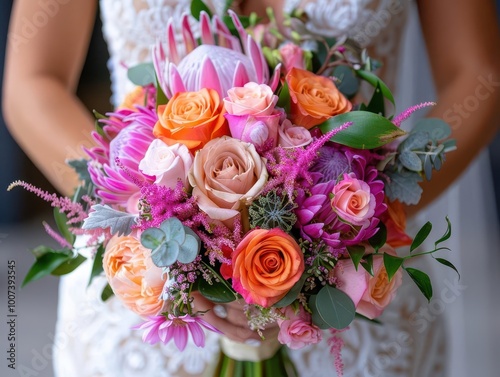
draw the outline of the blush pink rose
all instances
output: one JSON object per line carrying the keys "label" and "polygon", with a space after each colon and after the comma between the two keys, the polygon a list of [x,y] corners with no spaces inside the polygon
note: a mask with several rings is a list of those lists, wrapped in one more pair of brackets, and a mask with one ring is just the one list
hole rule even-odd
{"label": "blush pink rose", "polygon": [[272,139],[274,148],[278,142],[278,132],[281,114],[277,112],[267,116],[251,116],[253,115],[240,116],[232,115],[226,112],[225,116],[228,122],[231,136],[242,141],[254,144],[256,146],[262,146],[267,140]]}
{"label": "blush pink rose", "polygon": [[124,304],[129,309],[141,316],[149,316],[156,315],[162,308],[164,302],[159,299],[162,293],[165,282],[164,277],[163,270],[155,265],[151,259],[151,250],[144,248],[136,238],[129,236],[114,236],[108,243],[105,250],[103,258],[103,268],[108,281],[114,293]]}
{"label": "blush pink rose", "polygon": [[300,47],[293,43],[287,43],[279,48],[279,51],[284,68],[285,72],[287,72],[292,68],[306,69],[304,62],[304,55],[303,51]]}
{"label": "blush pink rose", "polygon": [[363,225],[375,214],[376,201],[374,196],[370,191],[370,187],[366,182],[356,179],[352,174],[344,174],[343,180],[342,180],[336,184],[332,191],[333,198],[331,200],[331,204],[334,210],[341,219],[353,225]]}
{"label": "blush pink rose", "polygon": [[225,221],[233,218],[238,215],[241,206],[251,204],[252,200],[259,194],[267,181],[268,175],[264,160],[257,152],[254,145],[229,137],[222,137],[208,142],[202,149],[198,151],[194,159],[193,165],[189,173],[188,178],[193,190],[192,194],[196,199],[201,210],[207,213],[209,217],[215,220]]}
{"label": "blush pink rose", "polygon": [[297,313],[291,306],[287,306],[283,314],[287,319],[277,321],[279,326],[278,341],[292,349],[299,349],[309,345],[319,343],[322,339],[322,331],[317,326],[312,323],[311,315],[304,310],[304,309],[301,305]]}
{"label": "blush pink rose", "polygon": [[284,120],[280,126],[279,130],[279,134],[278,143],[281,147],[286,148],[304,147],[312,142],[312,137],[310,132],[305,128],[300,126],[296,126],[292,124],[290,120]]}
{"label": "blush pink rose", "polygon": [[267,116],[272,114],[278,99],[270,87],[264,84],[258,84],[254,82],[250,82],[241,87],[235,87],[229,90],[228,91],[228,96],[223,100],[225,108],[228,114],[240,116],[246,115],[261,116]]}
{"label": "blush pink rose", "polygon": [[[368,274],[368,285],[356,309],[358,313],[370,319],[378,318],[395,297],[397,289],[402,285],[402,271],[400,268],[389,282],[387,272],[384,266],[382,255],[374,255],[373,260],[374,277]],[[396,253],[392,247],[386,245],[378,251],[385,253],[388,253],[392,255],[396,255]]]}
{"label": "blush pink rose", "polygon": [[357,272],[351,259],[342,259],[337,262],[333,271],[333,275],[337,278],[337,288],[347,294],[352,300],[356,308],[357,307],[368,287],[369,275],[363,267],[359,266]]}
{"label": "blush pink rose", "polygon": [[175,188],[179,179],[183,182],[184,186],[188,186],[187,176],[193,162],[193,158],[187,147],[183,144],[178,143],[170,146],[159,139],[155,139],[150,145],[144,157],[139,164],[139,168],[144,174],[156,177],[155,184]]}

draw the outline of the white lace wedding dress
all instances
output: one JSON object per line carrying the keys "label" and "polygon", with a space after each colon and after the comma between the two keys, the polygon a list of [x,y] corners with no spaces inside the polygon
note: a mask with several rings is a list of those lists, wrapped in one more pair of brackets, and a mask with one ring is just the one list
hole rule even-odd
{"label": "white lace wedding dress", "polygon": [[[438,270],[434,304],[429,307],[417,289],[407,280],[397,297],[381,318],[383,325],[376,325],[363,321],[355,321],[349,330],[342,334],[345,344],[343,355],[346,377],[393,376],[469,376],[481,366],[492,366],[488,351],[493,345],[486,342],[483,332],[472,325],[491,313],[493,309],[474,309],[476,304],[483,305],[489,300],[480,298],[491,293],[478,291],[488,284],[481,282],[489,271],[485,252],[492,246],[486,243],[498,230],[486,227],[488,217],[475,216],[473,220],[485,225],[471,233],[460,216],[462,209],[457,206],[463,194],[469,199],[478,199],[481,195],[464,193],[455,187],[447,197],[439,202],[439,211],[431,211],[434,223],[441,224],[445,215],[450,214],[458,236],[452,244],[455,262],[462,272],[463,278],[460,283],[443,267]],[[98,297],[105,283],[104,278],[96,281],[87,289],[90,265],[62,279],[60,287],[59,317],[55,342],[54,363],[56,377],[202,376],[216,360],[219,352],[218,336],[208,332],[206,348],[189,347],[180,353],[173,344],[152,346],[144,344],[141,339],[141,333],[130,329],[139,319],[113,298],[103,304]],[[394,0],[332,0],[301,1],[287,0],[286,11],[301,4],[310,18],[309,28],[336,36],[348,34],[373,50],[372,55],[384,61],[386,73],[383,78],[392,86],[396,83],[395,69],[402,35],[411,2]],[[170,16],[179,19],[188,8],[191,0],[101,0],[101,5],[105,36],[108,42],[111,55],[109,65],[112,75],[114,102],[118,104],[130,88],[126,78],[126,67],[149,59],[149,47],[162,32]],[[320,344],[290,353],[301,376],[335,376],[334,364],[325,338]],[[411,74],[400,79],[407,83],[401,92],[406,94],[416,87],[408,79],[416,76]],[[469,217],[492,208],[478,205],[468,213]],[[478,275],[468,276],[469,262],[477,266]],[[218,13],[222,8],[225,0],[214,0],[212,5]],[[480,376],[493,376],[492,369],[488,369]],[[408,105],[416,99],[407,96],[404,100]],[[463,249],[463,237],[467,237],[469,244]],[[406,67],[417,69],[413,64],[407,62]],[[463,297],[473,299],[472,304]],[[407,57],[412,55],[405,51]]]}

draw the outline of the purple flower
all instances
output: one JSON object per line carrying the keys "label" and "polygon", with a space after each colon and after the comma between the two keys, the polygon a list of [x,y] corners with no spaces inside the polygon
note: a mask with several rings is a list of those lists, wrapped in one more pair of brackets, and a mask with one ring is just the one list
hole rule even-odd
{"label": "purple flower", "polygon": [[218,333],[222,333],[199,316],[192,316],[188,314],[178,317],[168,314],[166,315],[149,316],[147,321],[133,328],[139,330],[144,330],[142,338],[144,342],[154,345],[160,341],[166,344],[173,339],[177,347],[180,351],[184,350],[187,344],[190,333],[196,346],[200,347],[204,347],[205,343],[205,334],[202,328]]}

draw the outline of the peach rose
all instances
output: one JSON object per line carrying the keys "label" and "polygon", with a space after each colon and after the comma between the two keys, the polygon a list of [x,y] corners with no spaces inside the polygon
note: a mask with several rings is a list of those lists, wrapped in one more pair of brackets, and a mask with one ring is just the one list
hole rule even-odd
{"label": "peach rose", "polygon": [[191,152],[201,149],[209,140],[230,134],[224,114],[224,110],[217,91],[204,88],[196,92],[179,92],[174,95],[166,105],[162,105],[158,107],[158,113],[159,119],[154,128],[153,132],[156,137],[162,140],[169,145],[180,143],[185,144]]}
{"label": "peach rose", "polygon": [[268,175],[264,160],[257,152],[254,145],[229,137],[224,137],[209,141],[196,155],[188,177],[193,190],[192,194],[196,199],[199,206],[210,217],[215,220],[225,221],[233,218],[239,214],[241,204],[250,204],[253,198],[258,195],[267,181]]}
{"label": "peach rose", "polygon": [[306,146],[312,142],[312,136],[310,132],[305,128],[301,126],[295,126],[287,119],[280,124],[279,133],[279,139],[278,143],[281,147],[286,148],[293,148]]}
{"label": "peach rose", "polygon": [[398,247],[407,246],[411,245],[413,239],[407,235],[405,231],[406,227],[406,214],[403,205],[399,201],[395,201],[391,202],[386,197],[385,202],[387,205],[387,211],[383,216],[382,220],[386,226],[387,230],[387,243],[394,248]]}
{"label": "peach rose", "polygon": [[254,82],[250,82],[241,87],[235,87],[229,90],[228,91],[228,97],[224,98],[224,105],[227,113],[239,116],[247,115],[258,116],[267,116],[272,114],[278,99],[269,86],[264,84],[258,84]]}
{"label": "peach rose", "polygon": [[356,271],[354,264],[351,259],[342,259],[337,262],[333,271],[333,276],[337,278],[337,288],[347,294],[351,299],[356,307],[357,307],[365,292],[368,286],[369,275],[364,268],[360,266]]}
{"label": "peach rose", "polygon": [[154,265],[150,257],[151,251],[143,247],[138,239],[130,236],[114,236],[107,244],[103,258],[103,267],[108,281],[114,293],[124,304],[128,308],[141,316],[148,316],[155,315],[161,310],[163,303],[160,299],[165,282],[162,269]]}
{"label": "peach rose", "polygon": [[332,195],[331,204],[333,209],[342,220],[354,225],[362,225],[374,216],[376,203],[375,197],[371,192],[370,187],[366,182],[359,180],[348,174],[344,174],[343,179],[335,185],[332,191]]}
{"label": "peach rose", "polygon": [[250,304],[257,304],[263,307],[269,307],[281,300],[300,278],[304,270],[304,260],[302,250],[292,237],[280,229],[276,228],[271,230],[257,229],[249,232],[239,244],[232,254],[232,284],[235,291],[242,295],[246,302]]}
{"label": "peach rose", "polygon": [[289,306],[284,309],[285,320],[280,319],[277,321],[280,329],[278,336],[278,340],[281,344],[285,344],[291,349],[300,349],[308,345],[319,343],[322,339],[322,333],[321,329],[312,323],[311,315],[307,312],[301,304],[296,312]]}
{"label": "peach rose", "polygon": [[[368,286],[361,299],[356,309],[358,313],[370,319],[380,316],[384,310],[394,298],[397,290],[402,283],[402,270],[399,268],[389,283],[387,272],[384,266],[382,255],[374,255],[373,260],[373,264],[374,276],[368,275]],[[386,245],[378,251],[393,255],[397,255],[393,248],[388,245]]]}
{"label": "peach rose", "polygon": [[336,87],[332,80],[326,77],[316,75],[306,70],[296,68],[292,68],[286,75],[286,80],[288,84],[291,100],[291,120],[294,124],[302,126],[309,129],[336,115],[351,111],[352,106],[351,102],[346,98],[342,94]]}

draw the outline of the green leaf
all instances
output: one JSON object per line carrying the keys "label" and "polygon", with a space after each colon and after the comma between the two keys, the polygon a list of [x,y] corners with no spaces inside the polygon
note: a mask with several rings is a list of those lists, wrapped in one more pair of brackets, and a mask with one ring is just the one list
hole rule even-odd
{"label": "green leaf", "polygon": [[168,99],[166,95],[160,85],[158,81],[158,78],[156,78],[156,108],[158,111],[158,107],[162,105],[166,105],[168,103]]}
{"label": "green leaf", "polygon": [[384,116],[385,114],[385,108],[384,97],[382,93],[382,91],[380,87],[380,82],[378,82],[374,92],[370,101],[367,107],[366,108],[367,111]]}
{"label": "green leaf", "polygon": [[372,276],[374,276],[373,263],[373,254],[370,254],[363,258],[364,259],[361,263],[362,267]]}
{"label": "green leaf", "polygon": [[30,282],[37,280],[52,273],[59,266],[70,258],[66,253],[58,252],[46,252],[37,259],[28,272],[21,286],[23,287]]}
{"label": "green leaf", "polygon": [[98,121],[101,119],[108,119],[108,117],[104,115],[101,114],[95,110],[93,110],[93,113],[95,120],[94,124],[96,132],[101,136],[106,139],[108,138],[104,132],[103,129],[104,124]]}
{"label": "green leaf", "polygon": [[57,251],[49,247],[41,245],[42,246],[38,246],[32,250],[31,251],[37,260],[45,254],[50,253],[57,253]]}
{"label": "green leaf", "polygon": [[224,4],[224,6],[222,14],[226,14],[227,12],[231,7],[234,2],[234,0],[226,0]]}
{"label": "green leaf", "polygon": [[104,288],[101,294],[101,298],[104,302],[106,301],[114,295],[114,293],[110,285],[108,283]]}
{"label": "green leaf", "polygon": [[432,229],[432,225],[428,220],[428,222],[424,224],[415,237],[410,247],[410,252],[411,252],[421,245],[423,243],[430,233]]}
{"label": "green leaf", "polygon": [[327,285],[321,289],[316,297],[315,303],[316,307],[316,311],[313,311],[313,322],[315,317],[321,319],[321,324],[327,324],[330,328],[341,329],[346,328],[353,320],[355,316],[355,305],[349,296],[345,293],[331,286]]}
{"label": "green leaf", "polygon": [[337,78],[339,82],[336,86],[337,86],[338,90],[348,98],[354,97],[357,93],[359,89],[360,82],[356,75],[350,67],[343,65],[336,67],[333,72],[333,76]]}
{"label": "green leaf", "polygon": [[365,111],[353,111],[332,117],[320,125],[319,128],[324,134],[341,126],[348,122],[354,123],[345,130],[339,132],[331,138],[331,141],[354,148],[361,149],[372,149],[377,148],[389,143],[406,134],[406,132],[394,125],[391,121],[380,115]]}
{"label": "green leaf", "polygon": [[457,274],[460,280],[460,274],[457,268],[449,261],[445,259],[441,258],[435,258],[438,262],[454,270]]}
{"label": "green leaf", "polygon": [[76,257],[72,257],[68,259],[61,264],[54,270],[50,273],[55,276],[59,276],[71,273],[73,271],[83,263],[86,259],[85,257],[78,253]]}
{"label": "green leaf", "polygon": [[384,223],[380,222],[378,226],[380,228],[379,229],[375,235],[373,236],[368,240],[370,245],[374,248],[375,252],[379,252],[377,251],[386,244],[387,236],[387,229]]}
{"label": "green leaf", "polygon": [[127,74],[128,79],[134,84],[138,86],[145,86],[150,84],[154,84],[156,80],[156,75],[153,63],[141,63],[137,65],[128,69]]}
{"label": "green leaf", "polygon": [[444,234],[440,239],[435,242],[435,248],[437,248],[439,244],[447,240],[451,237],[451,223],[448,217],[446,215],[445,219],[447,223],[447,228]]}
{"label": "green leaf", "polygon": [[304,285],[307,278],[311,276],[310,274],[303,274],[299,280],[282,299],[277,302],[274,306],[278,308],[282,308],[287,306],[291,304],[296,300]]}
{"label": "green leaf", "polygon": [[74,242],[76,237],[70,232],[69,227],[67,223],[68,219],[65,213],[60,211],[59,207],[55,207],[53,213],[54,219],[56,223],[58,230],[70,245],[73,245]]}
{"label": "green leaf", "polygon": [[236,295],[233,291],[224,280],[219,275],[219,281],[215,281],[215,278],[210,285],[205,279],[200,279],[198,282],[198,289],[201,294],[206,298],[211,301],[215,303],[226,303],[234,301],[236,299]]}
{"label": "green leaf", "polygon": [[91,284],[93,279],[98,276],[104,271],[103,268],[103,256],[105,249],[103,245],[100,245],[94,257],[91,273],[87,287]]}
{"label": "green leaf", "polygon": [[288,83],[284,82],[282,87],[281,88],[278,99],[277,106],[283,108],[287,114],[290,112],[290,104],[291,100],[289,90]]}
{"label": "green leaf", "polygon": [[312,322],[321,329],[323,330],[330,329],[331,327],[328,323],[324,321],[322,317],[319,315],[317,307],[317,295],[311,295],[308,303],[310,308],[312,312]]}
{"label": "green leaf", "polygon": [[347,250],[349,254],[354,265],[356,272],[358,269],[358,267],[361,260],[365,254],[365,247],[361,245],[356,245],[352,246],[347,246]]}
{"label": "green leaf", "polygon": [[192,0],[190,9],[192,17],[193,16],[198,22],[200,19],[200,15],[202,11],[204,11],[208,14],[211,19],[212,17],[212,13],[208,6],[201,0]]}
{"label": "green leaf", "polygon": [[433,293],[432,286],[429,276],[424,272],[417,269],[411,268],[405,268],[406,271],[428,301],[432,298]]}
{"label": "green leaf", "polygon": [[379,78],[374,74],[371,72],[364,70],[358,70],[357,69],[356,74],[364,80],[371,84],[374,88],[378,88],[376,87],[379,86],[384,97],[388,99],[393,105],[395,105],[395,101],[392,93],[386,84]]}
{"label": "green leaf", "polygon": [[379,325],[381,325],[383,324],[380,320],[376,319],[371,319],[358,313],[356,313],[355,318],[371,322],[372,323]]}
{"label": "green leaf", "polygon": [[141,244],[146,248],[153,250],[160,246],[166,240],[166,236],[162,229],[155,228],[150,228],[141,233]]}
{"label": "green leaf", "polygon": [[389,281],[391,280],[394,275],[401,266],[404,260],[404,258],[398,257],[384,252],[383,256],[384,266],[386,270],[388,277]]}
{"label": "green leaf", "polygon": [[86,182],[90,182],[91,180],[90,174],[88,170],[88,161],[89,160],[81,158],[83,159],[77,159],[67,160],[66,163],[67,164],[74,169],[74,170],[78,175],[80,180]]}

